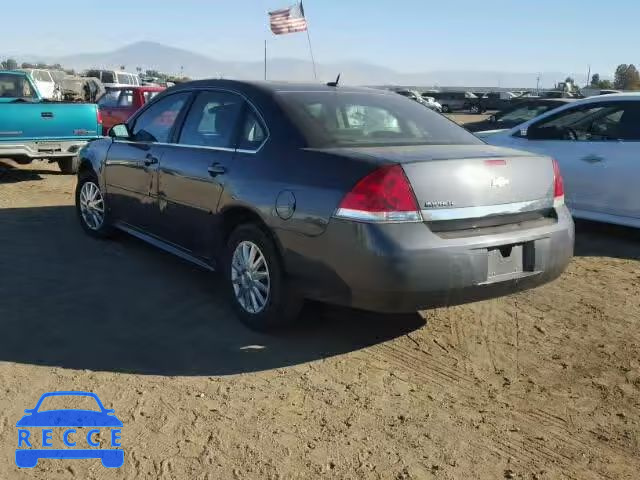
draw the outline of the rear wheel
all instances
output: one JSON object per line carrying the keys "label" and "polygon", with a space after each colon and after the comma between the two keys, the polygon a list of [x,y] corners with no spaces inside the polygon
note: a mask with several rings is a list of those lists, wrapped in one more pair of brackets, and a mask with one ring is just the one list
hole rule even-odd
{"label": "rear wheel", "polygon": [[78,172],[79,162],[79,158],[75,156],[73,157],[67,157],[59,159],[57,162],[62,173],[68,175],[74,175]]}
{"label": "rear wheel", "polygon": [[283,263],[273,240],[257,224],[244,224],[235,229],[228,239],[224,274],[230,299],[240,320],[254,330],[265,331],[278,329],[290,324],[296,320],[302,305],[302,300],[293,290],[286,279]]}
{"label": "rear wheel", "polygon": [[445,104],[446,105],[442,105],[442,112],[445,113],[450,113],[451,111],[449,106]]}
{"label": "rear wheel", "polygon": [[112,228],[109,223],[108,216],[108,212],[104,195],[100,188],[97,177],[92,173],[88,173],[79,179],[75,194],[76,202],[76,209],[82,228],[89,234],[95,237],[102,238],[108,237],[112,232]]}
{"label": "rear wheel", "polygon": [[481,106],[477,104],[473,104],[470,108],[470,112],[474,114],[480,114],[482,109],[481,110]]}

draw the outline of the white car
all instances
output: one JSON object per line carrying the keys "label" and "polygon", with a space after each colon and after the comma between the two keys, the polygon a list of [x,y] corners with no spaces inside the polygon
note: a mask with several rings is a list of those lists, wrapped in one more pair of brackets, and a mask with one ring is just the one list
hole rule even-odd
{"label": "white car", "polygon": [[141,82],[138,74],[125,72],[126,71],[106,70],[99,70],[87,70],[83,76],[96,78],[101,81],[105,88],[114,88],[132,86],[140,86]]}
{"label": "white car", "polygon": [[476,133],[479,137],[491,145],[504,146],[551,156],[558,161],[565,183],[566,200],[574,217],[623,225],[640,228],[640,93],[625,93],[586,98],[548,112],[509,130]]}
{"label": "white car", "polygon": [[57,84],[52,74],[49,70],[41,69],[23,69],[23,71],[29,74],[34,82],[41,96],[46,99],[51,100],[60,100],[61,96],[59,88],[57,88]]}

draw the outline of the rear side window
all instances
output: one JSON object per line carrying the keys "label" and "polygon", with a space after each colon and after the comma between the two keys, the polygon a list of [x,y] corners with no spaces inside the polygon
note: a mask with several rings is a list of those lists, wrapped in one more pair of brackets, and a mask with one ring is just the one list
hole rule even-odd
{"label": "rear side window", "polygon": [[119,89],[114,91],[109,91],[101,97],[99,101],[98,100],[98,105],[102,107],[117,107],[118,101],[120,94]]}
{"label": "rear side window", "polygon": [[166,143],[169,141],[172,129],[180,112],[184,106],[190,94],[187,92],[181,92],[165,97],[149,107],[136,119],[132,132],[133,141],[144,142],[151,142]]}
{"label": "rear side window", "polygon": [[50,82],[52,81],[51,77],[48,72],[40,70],[37,70],[33,73],[35,73],[35,78],[37,81],[46,82]]}
{"label": "rear side window", "polygon": [[293,124],[299,128],[306,139],[310,147],[319,148],[346,146],[389,146],[471,144],[482,144],[483,142],[470,133],[447,119],[416,102],[392,93],[323,91],[315,92],[280,92],[275,96]]}
{"label": "rear side window", "polygon": [[103,71],[101,81],[104,83],[116,83],[114,73],[110,71]]}
{"label": "rear side window", "polygon": [[242,123],[238,148],[244,150],[248,150],[253,151],[259,149],[266,139],[267,138],[266,129],[261,120],[253,108],[247,105]]}
{"label": "rear side window", "polygon": [[179,144],[224,148],[232,148],[233,144],[233,135],[235,131],[244,100],[237,95],[226,92],[211,91],[200,93],[194,102],[185,120],[179,140]]}

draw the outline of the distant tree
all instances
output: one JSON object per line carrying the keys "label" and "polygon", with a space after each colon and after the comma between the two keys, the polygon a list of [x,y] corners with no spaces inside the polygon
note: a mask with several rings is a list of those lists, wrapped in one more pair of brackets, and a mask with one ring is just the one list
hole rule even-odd
{"label": "distant tree", "polygon": [[16,60],[11,58],[9,58],[2,62],[1,61],[2,68],[6,70],[14,70],[18,68],[18,64]]}
{"label": "distant tree", "polygon": [[149,77],[160,78],[166,77],[167,76],[163,74],[156,70],[146,70],[145,73],[145,75]]}
{"label": "distant tree", "polygon": [[52,64],[52,69],[57,70],[63,70],[63,68],[61,64],[57,63],[53,65]]}
{"label": "distant tree", "polygon": [[613,84],[610,80],[606,79],[604,80],[600,80],[599,85],[598,83],[598,88],[603,89],[613,89]]}
{"label": "distant tree", "polygon": [[600,75],[597,73],[596,73],[592,75],[590,86],[597,88],[599,88],[601,80],[600,79]]}
{"label": "distant tree", "polygon": [[35,65],[31,63],[23,62],[20,68],[24,69],[28,69],[35,68]]}
{"label": "distant tree", "polygon": [[616,89],[629,90],[635,90],[640,89],[640,74],[634,64],[621,64],[616,69],[614,77],[614,86]]}
{"label": "distant tree", "polygon": [[565,83],[570,83],[575,84],[575,82],[573,78],[569,76],[567,78],[566,76]]}

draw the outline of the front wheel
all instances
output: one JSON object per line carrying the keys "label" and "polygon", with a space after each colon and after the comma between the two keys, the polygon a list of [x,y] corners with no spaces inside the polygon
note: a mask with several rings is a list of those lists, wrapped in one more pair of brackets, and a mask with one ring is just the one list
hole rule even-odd
{"label": "front wheel", "polygon": [[75,195],[77,214],[82,228],[89,234],[94,237],[103,238],[107,237],[113,232],[108,220],[108,212],[104,194],[100,188],[98,178],[93,174],[88,174],[79,179]]}
{"label": "front wheel", "polygon": [[441,107],[443,113],[450,113],[451,111],[450,107],[447,105],[442,105],[442,109]]}
{"label": "front wheel", "polygon": [[479,114],[481,113],[481,109],[480,105],[475,104],[470,107],[470,109],[471,113],[475,114]]}
{"label": "front wheel", "polygon": [[303,301],[291,288],[285,274],[283,264],[274,241],[256,224],[245,224],[236,228],[230,236],[227,245],[224,273],[230,299],[240,320],[253,330],[264,331],[274,330],[290,324],[298,317]]}

